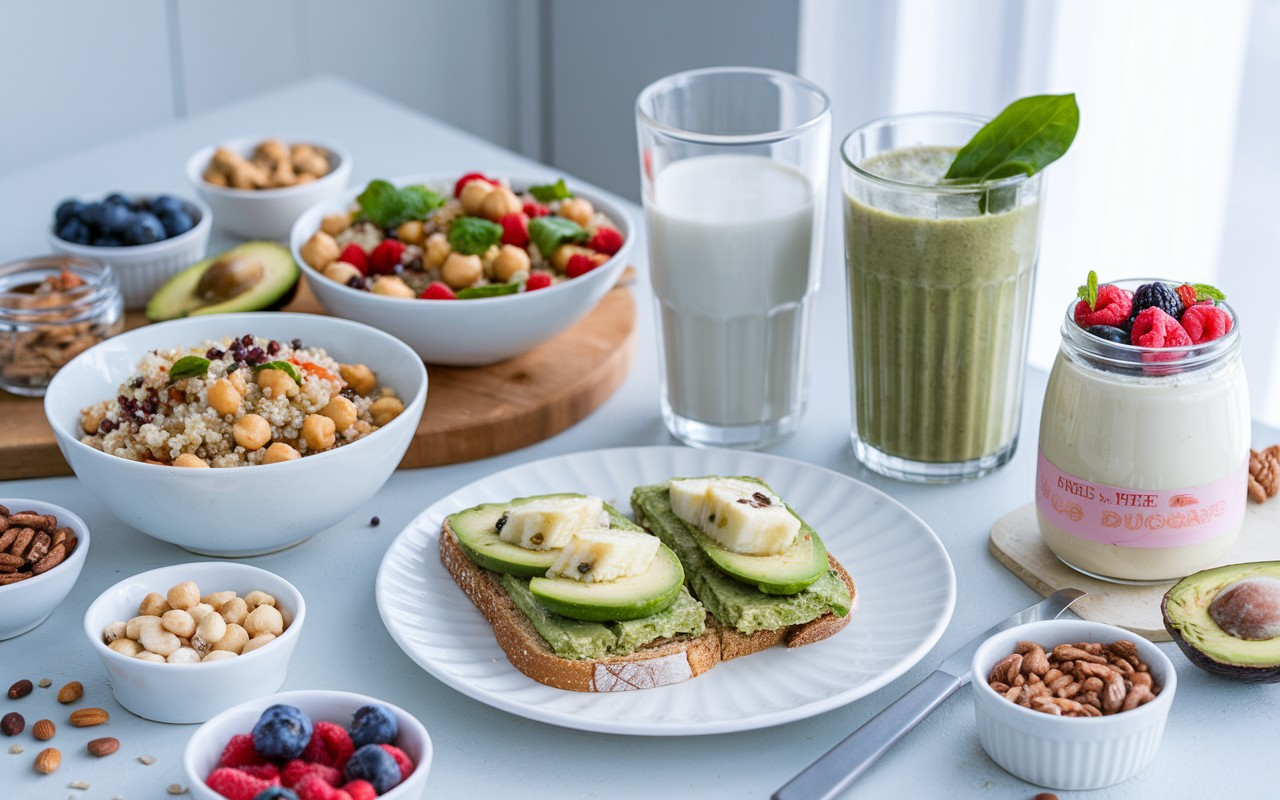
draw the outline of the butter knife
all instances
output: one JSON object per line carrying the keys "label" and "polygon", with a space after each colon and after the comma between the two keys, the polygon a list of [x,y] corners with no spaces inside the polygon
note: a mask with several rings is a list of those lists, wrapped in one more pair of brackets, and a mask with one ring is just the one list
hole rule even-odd
{"label": "butter knife", "polygon": [[992,635],[1020,624],[1056,618],[1086,593],[1077,589],[1061,589],[1039,603],[1021,611],[994,626],[960,648],[943,661],[939,668],[899,699],[868,721],[774,793],[771,800],[830,800],[849,785],[952,694],[970,681],[970,662],[978,647]]}

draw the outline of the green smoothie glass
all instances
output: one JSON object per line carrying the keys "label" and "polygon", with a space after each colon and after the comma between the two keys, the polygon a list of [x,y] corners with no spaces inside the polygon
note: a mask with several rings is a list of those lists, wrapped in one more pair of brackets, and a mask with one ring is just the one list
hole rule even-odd
{"label": "green smoothie glass", "polygon": [[955,154],[987,120],[959,114],[913,114],[882,119],[855,130],[842,143],[845,235],[851,341],[852,438],[855,457],[874,472],[899,479],[923,482],[950,482],[980,476],[1008,462],[1015,450],[1020,419],[1030,300],[1036,267],[1042,175],[1019,176],[972,184],[949,184],[943,178]]}

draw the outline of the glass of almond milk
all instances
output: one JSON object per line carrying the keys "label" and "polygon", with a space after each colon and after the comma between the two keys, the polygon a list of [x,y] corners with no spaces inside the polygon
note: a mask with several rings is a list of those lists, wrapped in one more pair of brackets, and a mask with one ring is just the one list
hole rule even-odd
{"label": "glass of almond milk", "polygon": [[796,76],[767,69],[728,67],[683,72],[662,79],[643,90],[637,99],[637,124],[651,276],[660,321],[661,409],[666,426],[677,439],[694,446],[764,447],[794,434],[806,403],[813,308],[821,271],[821,249],[830,147],[830,103],[822,89]]}

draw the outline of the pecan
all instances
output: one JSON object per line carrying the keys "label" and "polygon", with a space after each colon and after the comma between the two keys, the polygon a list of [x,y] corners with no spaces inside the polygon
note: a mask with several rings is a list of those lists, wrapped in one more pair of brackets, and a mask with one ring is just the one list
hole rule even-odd
{"label": "pecan", "polygon": [[[8,552],[9,548],[15,540],[18,532],[18,528],[0,528],[0,552]],[[0,524],[7,525],[7,520],[0,516]]]}
{"label": "pecan", "polygon": [[1131,676],[1130,680],[1133,687],[1141,685],[1146,687],[1151,690],[1153,686],[1153,681],[1151,675],[1147,672],[1138,672]]}
{"label": "pecan", "polygon": [[1032,708],[1035,710],[1057,716],[1062,716],[1062,708],[1052,702],[1052,698],[1037,698],[1040,702],[1033,702]]}
{"label": "pecan", "polygon": [[1100,655],[1096,655],[1073,645],[1064,644],[1058,646],[1053,649],[1053,658],[1058,661],[1086,661],[1094,663],[1106,663],[1106,659]]}
{"label": "pecan", "polygon": [[1081,690],[1081,684],[1077,681],[1071,681],[1065,685],[1056,689],[1054,693],[1057,698],[1074,698]]}
{"label": "pecan", "polygon": [[1055,691],[1073,682],[1073,678],[1071,675],[1063,674],[1052,680],[1045,683],[1049,689]]}
{"label": "pecan", "polygon": [[47,532],[39,531],[36,535],[26,555],[25,560],[28,565],[33,565],[46,555],[50,549],[51,538]]}
{"label": "pecan", "polygon": [[1262,503],[1280,491],[1280,446],[1273,445],[1261,451],[1250,450],[1248,485],[1248,496],[1255,502]]}
{"label": "pecan", "polygon": [[1021,654],[1013,653],[1003,658],[996,663],[989,674],[989,682],[998,681],[1013,685],[1015,677],[1019,675],[1023,658]]}
{"label": "pecan", "polygon": [[1101,702],[1097,691],[1086,691],[1078,695],[1075,699],[1082,704],[1100,711],[1101,707]]}
{"label": "pecan", "polygon": [[1100,692],[1104,684],[1101,678],[1090,676],[1083,681],[1082,686],[1085,693],[1095,693]]}
{"label": "pecan", "polygon": [[1135,643],[1128,640],[1118,640],[1108,645],[1106,649],[1117,657],[1131,662],[1138,657],[1138,651]]}
{"label": "pecan", "polygon": [[45,572],[61,563],[65,559],[67,554],[65,541],[55,546],[38,562],[34,566],[32,570],[33,574],[38,575]]}
{"label": "pecan", "polygon": [[1050,668],[1050,662],[1046,653],[1040,646],[1036,645],[1023,656],[1022,672],[1025,674],[1031,674],[1039,676],[1045,675]]}
{"label": "pecan", "polygon": [[29,578],[34,574],[25,572],[7,573],[0,572],[0,586],[12,584]]}
{"label": "pecan", "polygon": [[35,535],[35,531],[27,526],[19,529],[16,537],[8,552],[14,555],[23,556]]}
{"label": "pecan", "polygon": [[1124,698],[1122,704],[1119,709],[1120,712],[1131,710],[1136,707],[1149,701],[1154,698],[1154,694],[1146,686],[1135,686]]}
{"label": "pecan", "polygon": [[1085,716],[1096,717],[1103,716],[1103,712],[1095,705],[1091,704],[1084,704]]}
{"label": "pecan", "polygon": [[1118,659],[1113,666],[1121,675],[1133,675],[1136,671],[1133,665],[1128,660]]}
{"label": "pecan", "polygon": [[1061,697],[1050,698],[1051,703],[1061,709],[1061,714],[1065,716],[1080,716],[1085,714],[1085,706],[1075,700]]}
{"label": "pecan", "polygon": [[1111,675],[1116,673],[1114,668],[1106,664],[1099,664],[1086,662],[1078,665],[1074,673],[1080,679],[1094,678],[1105,680]]}
{"label": "pecan", "polygon": [[1042,681],[1046,684],[1052,684],[1053,681],[1062,676],[1063,672],[1055,667],[1052,667],[1041,676]]}
{"label": "pecan", "polygon": [[6,553],[0,553],[0,573],[7,572],[14,572],[26,562],[21,556]]}
{"label": "pecan", "polygon": [[10,525],[32,528],[37,531],[50,532],[55,531],[57,522],[55,516],[38,514],[33,512],[19,512],[9,516]]}

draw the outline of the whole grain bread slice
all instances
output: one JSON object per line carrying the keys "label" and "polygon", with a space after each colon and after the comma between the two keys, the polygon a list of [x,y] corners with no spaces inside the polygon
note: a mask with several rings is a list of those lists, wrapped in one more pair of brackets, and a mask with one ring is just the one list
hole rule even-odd
{"label": "whole grain bread slice", "polygon": [[498,643],[512,665],[533,680],[556,688],[585,692],[608,692],[650,688],[682,682],[706,672],[719,662],[721,650],[720,637],[708,614],[707,630],[701,636],[683,636],[657,641],[630,655],[600,659],[567,659],[556,655],[503,588],[497,574],[473,563],[459,547],[456,536],[446,520],[440,536],[440,559],[447,571],[492,627]]}

